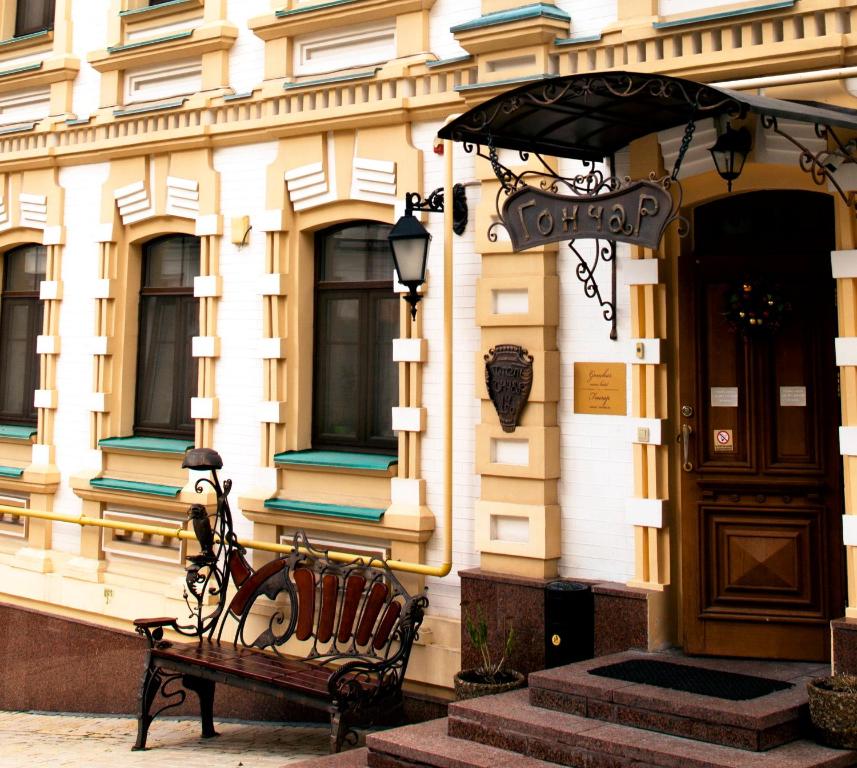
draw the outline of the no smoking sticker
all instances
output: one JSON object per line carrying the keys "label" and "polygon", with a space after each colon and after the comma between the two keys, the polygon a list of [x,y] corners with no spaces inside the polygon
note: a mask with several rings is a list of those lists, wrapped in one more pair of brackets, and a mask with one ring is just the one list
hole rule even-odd
{"label": "no smoking sticker", "polygon": [[733,430],[729,429],[715,429],[713,434],[714,438],[714,452],[734,452]]}

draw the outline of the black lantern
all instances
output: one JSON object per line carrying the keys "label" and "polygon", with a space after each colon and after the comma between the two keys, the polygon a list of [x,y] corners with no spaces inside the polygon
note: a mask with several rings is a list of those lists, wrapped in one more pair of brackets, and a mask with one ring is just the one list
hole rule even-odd
{"label": "black lantern", "polygon": [[718,173],[727,183],[727,188],[730,193],[732,189],[732,182],[740,176],[752,145],[752,139],[749,131],[744,127],[737,130],[733,129],[731,125],[727,125],[726,131],[719,136],[714,146],[709,149]]}
{"label": "black lantern", "polygon": [[414,320],[416,316],[416,306],[421,298],[417,290],[424,283],[429,243],[433,237],[414,216],[408,207],[405,214],[397,222],[388,235],[398,281],[410,290],[404,298],[411,306],[411,315]]}
{"label": "black lantern", "polygon": [[[442,187],[432,191],[424,200],[418,193],[408,192],[405,196],[405,213],[397,222],[388,235],[391,247],[397,279],[410,290],[403,298],[411,305],[411,318],[416,319],[416,306],[421,298],[417,289],[424,283],[428,251],[431,235],[413,215],[414,209],[430,212],[444,212],[444,192]],[[467,224],[468,212],[464,186],[456,183],[453,187],[453,231],[459,235],[463,233]]]}

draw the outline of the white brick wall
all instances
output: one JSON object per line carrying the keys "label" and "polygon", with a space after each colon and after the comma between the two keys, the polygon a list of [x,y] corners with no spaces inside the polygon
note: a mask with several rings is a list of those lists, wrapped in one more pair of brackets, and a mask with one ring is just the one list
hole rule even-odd
{"label": "white brick wall", "polygon": [[224,235],[221,241],[220,266],[223,282],[223,293],[218,305],[218,332],[221,338],[221,356],[216,369],[216,394],[220,399],[220,413],[214,429],[214,448],[221,453],[228,476],[233,479],[235,494],[232,504],[239,536],[252,537],[252,524],[238,512],[237,496],[255,487],[275,488],[275,470],[258,466],[261,429],[258,413],[262,395],[262,361],[259,357],[257,340],[262,339],[262,300],[258,292],[259,279],[264,272],[266,234],[258,229],[251,230],[246,246],[236,246],[231,243],[231,218],[247,215],[253,216],[265,210],[267,166],[275,160],[278,146],[274,142],[217,150],[214,157],[214,167],[221,175],[221,209],[224,219]]}
{"label": "white brick wall", "polygon": [[[609,340],[610,324],[602,318],[602,310],[594,299],[587,298],[575,274],[577,259],[566,245],[560,245],[558,261],[560,280],[560,325],[558,335],[561,365],[561,386],[559,416],[561,432],[561,473],[559,496],[562,512],[562,541],[561,576],[624,581],[633,575],[633,530],[625,521],[625,499],[632,495],[632,448],[628,437],[627,418],[618,416],[575,415],[573,411],[573,374],[575,362],[623,361],[623,341],[629,338],[629,290],[618,280],[618,342]],[[610,265],[602,264],[597,271],[599,286],[609,296]],[[594,241],[580,241],[577,246],[590,260],[594,250]],[[569,175],[573,164],[569,162],[562,165],[562,172]],[[619,258],[627,257],[627,247],[619,244]]]}
{"label": "white brick wall", "polygon": [[[80,514],[81,503],[68,486],[69,475],[98,466],[89,450],[90,420],[90,401],[92,389],[92,335],[95,324],[95,302],[92,296],[92,282],[97,278],[99,245],[94,238],[99,223],[100,205],[92,203],[100,200],[101,188],[109,172],[109,164],[63,167],[58,180],[65,190],[66,241],[62,266],[63,298],[60,307],[59,333],[62,340],[62,352],[57,359],[58,404],[55,428],[56,461],[62,475],[55,498],[54,511],[70,514]],[[80,530],[77,525],[54,523],[54,545],[56,549],[78,553]]]}
{"label": "white brick wall", "polygon": [[[468,227],[463,236],[454,236],[454,342],[453,363],[455,379],[453,425],[453,574],[443,579],[427,579],[432,614],[459,616],[460,586],[456,571],[479,566],[479,558],[474,549],[474,504],[479,495],[479,480],[475,472],[475,426],[480,420],[480,403],[475,393],[473,359],[480,346],[480,331],[475,322],[475,284],[481,273],[481,261],[474,248],[474,218],[479,199],[478,188],[469,187],[466,192],[470,213]],[[418,310],[424,313],[424,334],[429,341],[428,362],[425,367],[423,403],[428,409],[426,430],[423,435],[422,476],[427,480],[427,504],[435,514],[437,529],[427,548],[427,561],[433,565],[442,562],[443,512],[443,468],[444,464],[443,435],[443,216],[434,213],[424,222],[433,236],[429,260],[430,286]],[[423,151],[425,160],[424,194],[444,184],[444,158],[432,154],[432,142],[442,122],[415,125],[412,138],[414,145]],[[474,180],[474,159],[456,146],[454,175],[458,182]]]}
{"label": "white brick wall", "polygon": [[73,49],[80,61],[80,70],[75,82],[73,92],[73,112],[81,119],[97,111],[99,105],[100,75],[87,61],[87,53],[107,47],[108,21],[111,10],[109,0],[73,0],[72,5],[73,19],[80,20],[73,24]]}
{"label": "white brick wall", "polygon": [[460,47],[449,30],[454,26],[478,18],[481,14],[481,0],[437,0],[431,11],[430,44],[430,50],[440,59],[451,58],[466,55],[466,51]]}
{"label": "white brick wall", "polygon": [[260,85],[264,77],[264,42],[250,30],[247,23],[250,18],[263,15],[271,12],[271,3],[267,0],[228,0],[227,19],[238,27],[239,35],[230,52],[229,63],[229,83],[236,93],[245,93]]}
{"label": "white brick wall", "polygon": [[586,35],[599,33],[606,27],[616,22],[618,17],[617,6],[617,0],[558,0],[556,5],[571,15],[571,35]]}

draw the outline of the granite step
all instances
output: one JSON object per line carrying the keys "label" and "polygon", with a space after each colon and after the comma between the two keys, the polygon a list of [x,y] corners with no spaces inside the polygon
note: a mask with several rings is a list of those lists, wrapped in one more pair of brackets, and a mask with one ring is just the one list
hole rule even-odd
{"label": "granite step", "polygon": [[[752,751],[763,751],[804,737],[809,733],[806,686],[808,680],[829,673],[829,665],[788,662],[688,658],[680,655],[625,652],[534,673],[529,676],[529,702],[534,706],[595,719]],[[589,669],[635,658],[653,658],[693,666],[770,678],[791,683],[793,687],[751,700],[734,701],[601,677],[589,673]]]}
{"label": "granite step", "polygon": [[557,768],[554,763],[485,745],[452,738],[447,732],[447,719],[444,718],[367,735],[368,758],[367,765],[371,768]]}
{"label": "granite step", "polygon": [[448,736],[567,766],[594,768],[752,768],[843,768],[857,765],[857,753],[826,748],[806,740],[793,741],[764,752],[754,752],[716,744],[703,744],[698,741],[681,737],[544,709],[530,705],[527,690],[450,704],[448,723]]}

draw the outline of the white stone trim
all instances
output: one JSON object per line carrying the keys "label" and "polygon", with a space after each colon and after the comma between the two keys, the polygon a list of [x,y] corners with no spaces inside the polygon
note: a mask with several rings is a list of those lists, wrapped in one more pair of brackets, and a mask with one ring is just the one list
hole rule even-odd
{"label": "white stone trim", "polygon": [[114,223],[107,223],[105,224],[99,224],[96,229],[95,236],[96,242],[102,243],[115,242],[117,239],[114,229]]}
{"label": "white stone trim", "polygon": [[101,278],[92,281],[92,297],[96,299],[106,299],[113,298],[113,281],[108,278]]}
{"label": "white stone trim", "polygon": [[40,300],[58,300],[62,298],[62,283],[59,281],[51,281],[45,280],[40,282]]}
{"label": "white stone trim", "polygon": [[36,348],[37,354],[56,355],[60,353],[61,341],[60,336],[38,335],[36,342]]}
{"label": "white stone trim", "polygon": [[192,338],[192,356],[195,358],[216,358],[220,356],[220,338],[216,336],[196,336]]}
{"label": "white stone trim", "polygon": [[57,408],[57,390],[53,389],[36,389],[34,392],[34,404],[35,408],[53,409]]}
{"label": "white stone trim", "polygon": [[262,401],[259,405],[259,420],[264,423],[282,424],[286,422],[287,401]]}
{"label": "white stone trim", "polygon": [[831,252],[831,259],[832,275],[834,279],[845,278],[852,278],[857,277],[857,250],[837,250]]}
{"label": "white stone trim", "polygon": [[622,282],[629,286],[636,285],[654,285],[661,282],[661,276],[660,276],[662,260],[657,258],[645,258],[643,259],[629,259],[620,261],[620,271]]}
{"label": "white stone trim", "polygon": [[263,359],[285,359],[287,356],[287,345],[288,339],[283,337],[263,338],[259,343],[259,356]]}
{"label": "white stone trim", "polygon": [[109,393],[99,392],[93,392],[90,396],[89,410],[98,413],[104,413],[110,411],[111,407],[111,396]]}
{"label": "white stone trim", "polygon": [[664,445],[664,426],[665,420],[658,419],[634,418],[629,421],[629,438],[632,443],[641,444]]}
{"label": "white stone trim", "polygon": [[32,446],[31,460],[34,465],[41,466],[47,466],[54,463],[54,445],[34,443]]}
{"label": "white stone trim", "polygon": [[392,407],[392,428],[394,431],[417,432],[423,431],[425,427],[425,409],[417,407]]}
{"label": "white stone trim", "polygon": [[657,499],[630,498],[626,500],[626,522],[632,525],[659,529],[663,527],[664,512],[666,500]]}
{"label": "white stone trim", "polygon": [[846,546],[857,546],[857,515],[849,515],[845,514],[842,518],[843,544]]}
{"label": "white stone trim", "polygon": [[44,246],[56,245],[60,245],[64,244],[65,230],[63,226],[50,226],[44,228],[42,242]]}
{"label": "white stone trim", "polygon": [[404,339],[398,338],[393,340],[393,362],[425,362],[427,358],[427,343],[425,339],[421,338],[408,338]]}
{"label": "white stone trim", "polygon": [[209,398],[193,397],[191,400],[191,417],[195,419],[206,419],[211,420],[216,419],[218,415],[219,403],[217,398]]}
{"label": "white stone trim", "polygon": [[419,479],[395,478],[391,478],[391,503],[413,506],[417,506],[421,505],[423,496],[423,481]]}
{"label": "white stone trim", "polygon": [[96,336],[91,338],[90,343],[90,351],[92,355],[108,355],[112,354],[112,337],[108,336]]}
{"label": "white stone trim", "polygon": [[261,276],[259,291],[261,295],[270,296],[281,296],[287,294],[288,275],[284,273],[268,273]]}
{"label": "white stone trim", "polygon": [[285,217],[285,212],[281,209],[268,209],[253,216],[252,220],[256,229],[263,232],[273,232],[284,231],[287,229]]}
{"label": "white stone trim", "polygon": [[839,426],[839,433],[840,455],[857,456],[857,427],[851,426]]}
{"label": "white stone trim", "polygon": [[835,340],[835,354],[837,366],[857,366],[857,337],[837,337]]}
{"label": "white stone trim", "polygon": [[659,364],[663,362],[664,358],[664,339],[656,338],[644,338],[640,339],[631,339],[628,343],[628,362],[638,364]]}
{"label": "white stone trim", "polygon": [[218,275],[208,275],[204,276],[194,276],[194,296],[198,298],[208,298],[219,297],[222,292],[222,278]]}
{"label": "white stone trim", "polygon": [[197,237],[212,236],[222,236],[222,216],[218,214],[207,214],[209,215],[200,216],[196,219],[195,234]]}

